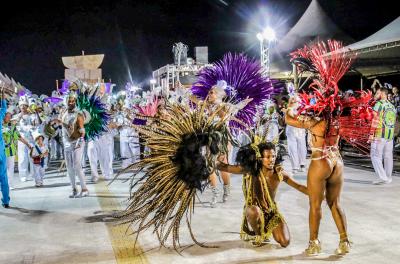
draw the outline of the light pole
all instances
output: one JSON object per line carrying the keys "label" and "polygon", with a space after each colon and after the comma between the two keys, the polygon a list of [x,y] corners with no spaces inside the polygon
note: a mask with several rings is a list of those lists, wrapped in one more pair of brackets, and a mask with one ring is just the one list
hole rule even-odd
{"label": "light pole", "polygon": [[266,27],[262,33],[261,32],[256,35],[258,40],[260,41],[260,56],[261,66],[262,66],[264,70],[264,74],[269,77],[270,73],[270,60],[269,51],[271,46],[271,42],[275,41],[276,37],[275,33],[273,29],[269,27]]}

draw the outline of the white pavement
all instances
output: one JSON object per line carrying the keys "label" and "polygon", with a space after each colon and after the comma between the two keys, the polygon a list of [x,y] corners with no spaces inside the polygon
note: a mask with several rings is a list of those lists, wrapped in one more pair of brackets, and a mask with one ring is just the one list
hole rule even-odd
{"label": "white pavement", "polygon": [[[211,249],[194,245],[184,250],[180,255],[172,249],[159,249],[157,237],[149,231],[140,235],[138,250],[142,250],[146,254],[135,254],[133,247],[134,237],[124,235],[125,228],[115,227],[107,223],[106,213],[123,208],[129,191],[129,183],[119,180],[108,187],[104,182],[89,185],[90,197],[69,199],[70,188],[66,174],[54,172],[46,174],[43,188],[35,188],[33,182],[20,183],[17,190],[11,191],[11,209],[0,208],[0,263],[161,263],[344,263],[400,263],[400,209],[399,204],[400,178],[394,177],[392,184],[377,186],[370,184],[375,178],[372,172],[345,167],[345,184],[342,201],[347,217],[350,237],[354,244],[351,254],[341,258],[332,254],[338,243],[338,235],[328,207],[324,206],[320,233],[324,254],[313,258],[303,257],[302,252],[308,244],[308,202],[307,197],[282,183],[277,198],[278,205],[288,224],[291,235],[291,243],[288,248],[280,248],[275,242],[256,249],[239,239],[239,233],[243,202],[240,176],[233,176],[231,198],[226,204],[219,203],[217,208],[210,208],[208,202],[211,196],[211,191],[207,189],[196,206],[192,224],[197,240],[220,247]],[[181,228],[181,245],[193,245],[185,228]],[[304,184],[306,177],[303,173],[294,177]]]}

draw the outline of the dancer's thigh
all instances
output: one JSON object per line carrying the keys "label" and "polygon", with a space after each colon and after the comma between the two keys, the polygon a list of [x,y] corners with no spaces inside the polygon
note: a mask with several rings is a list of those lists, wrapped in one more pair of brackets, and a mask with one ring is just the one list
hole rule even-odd
{"label": "dancer's thigh", "polygon": [[334,168],[334,169],[330,177],[328,178],[326,188],[326,197],[328,204],[339,200],[341,193],[342,188],[344,179],[343,178],[343,163],[340,159]]}
{"label": "dancer's thigh", "polygon": [[326,180],[331,174],[331,170],[329,162],[324,159],[322,160],[315,160],[311,162],[308,172],[307,179],[307,187],[309,192],[310,206],[320,206],[324,198],[324,194],[325,190]]}

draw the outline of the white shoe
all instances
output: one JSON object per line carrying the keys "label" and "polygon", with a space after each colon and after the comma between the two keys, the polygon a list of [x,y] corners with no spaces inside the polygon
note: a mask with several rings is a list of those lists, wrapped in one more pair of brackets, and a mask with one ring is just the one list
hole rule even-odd
{"label": "white shoe", "polygon": [[78,189],[73,189],[72,194],[68,196],[70,197],[68,198],[73,198],[77,197],[77,193],[78,195],[77,190]]}
{"label": "white shoe", "polygon": [[384,183],[389,184],[392,182],[392,178],[390,178]]}
{"label": "white shoe", "polygon": [[228,198],[230,195],[230,185],[224,185],[223,188],[223,192],[224,190],[223,195],[223,202],[225,203],[228,199]]}
{"label": "white shoe", "polygon": [[78,197],[85,197],[89,196],[89,191],[88,190],[84,190],[83,192],[82,190]]}
{"label": "white shoe", "polygon": [[215,208],[217,204],[218,193],[219,193],[217,188],[216,187],[212,187],[212,197],[210,203],[211,208]]}
{"label": "white shoe", "polygon": [[93,183],[97,183],[99,179],[99,177],[92,177],[91,180]]}
{"label": "white shoe", "polygon": [[27,178],[26,177],[22,177],[21,180],[21,182],[26,182],[27,180]]}
{"label": "white shoe", "polygon": [[375,185],[380,185],[386,183],[386,181],[382,180],[375,180],[377,181],[373,181],[372,184]]}

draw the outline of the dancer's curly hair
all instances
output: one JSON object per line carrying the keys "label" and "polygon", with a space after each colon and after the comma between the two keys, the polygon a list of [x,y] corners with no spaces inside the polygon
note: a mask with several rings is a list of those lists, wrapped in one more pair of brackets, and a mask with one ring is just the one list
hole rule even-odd
{"label": "dancer's curly hair", "polygon": [[[237,154],[236,159],[236,163],[243,167],[246,171],[250,172],[253,176],[258,176],[259,173],[262,167],[262,163],[261,159],[257,158],[257,154],[253,147],[249,144],[240,148],[240,149]],[[260,143],[257,147],[260,154],[263,155],[264,150],[272,150],[276,151],[276,147],[273,143],[269,142],[264,142],[266,143]],[[281,154],[278,150],[277,157],[275,163],[276,165],[281,163],[283,159]]]}

